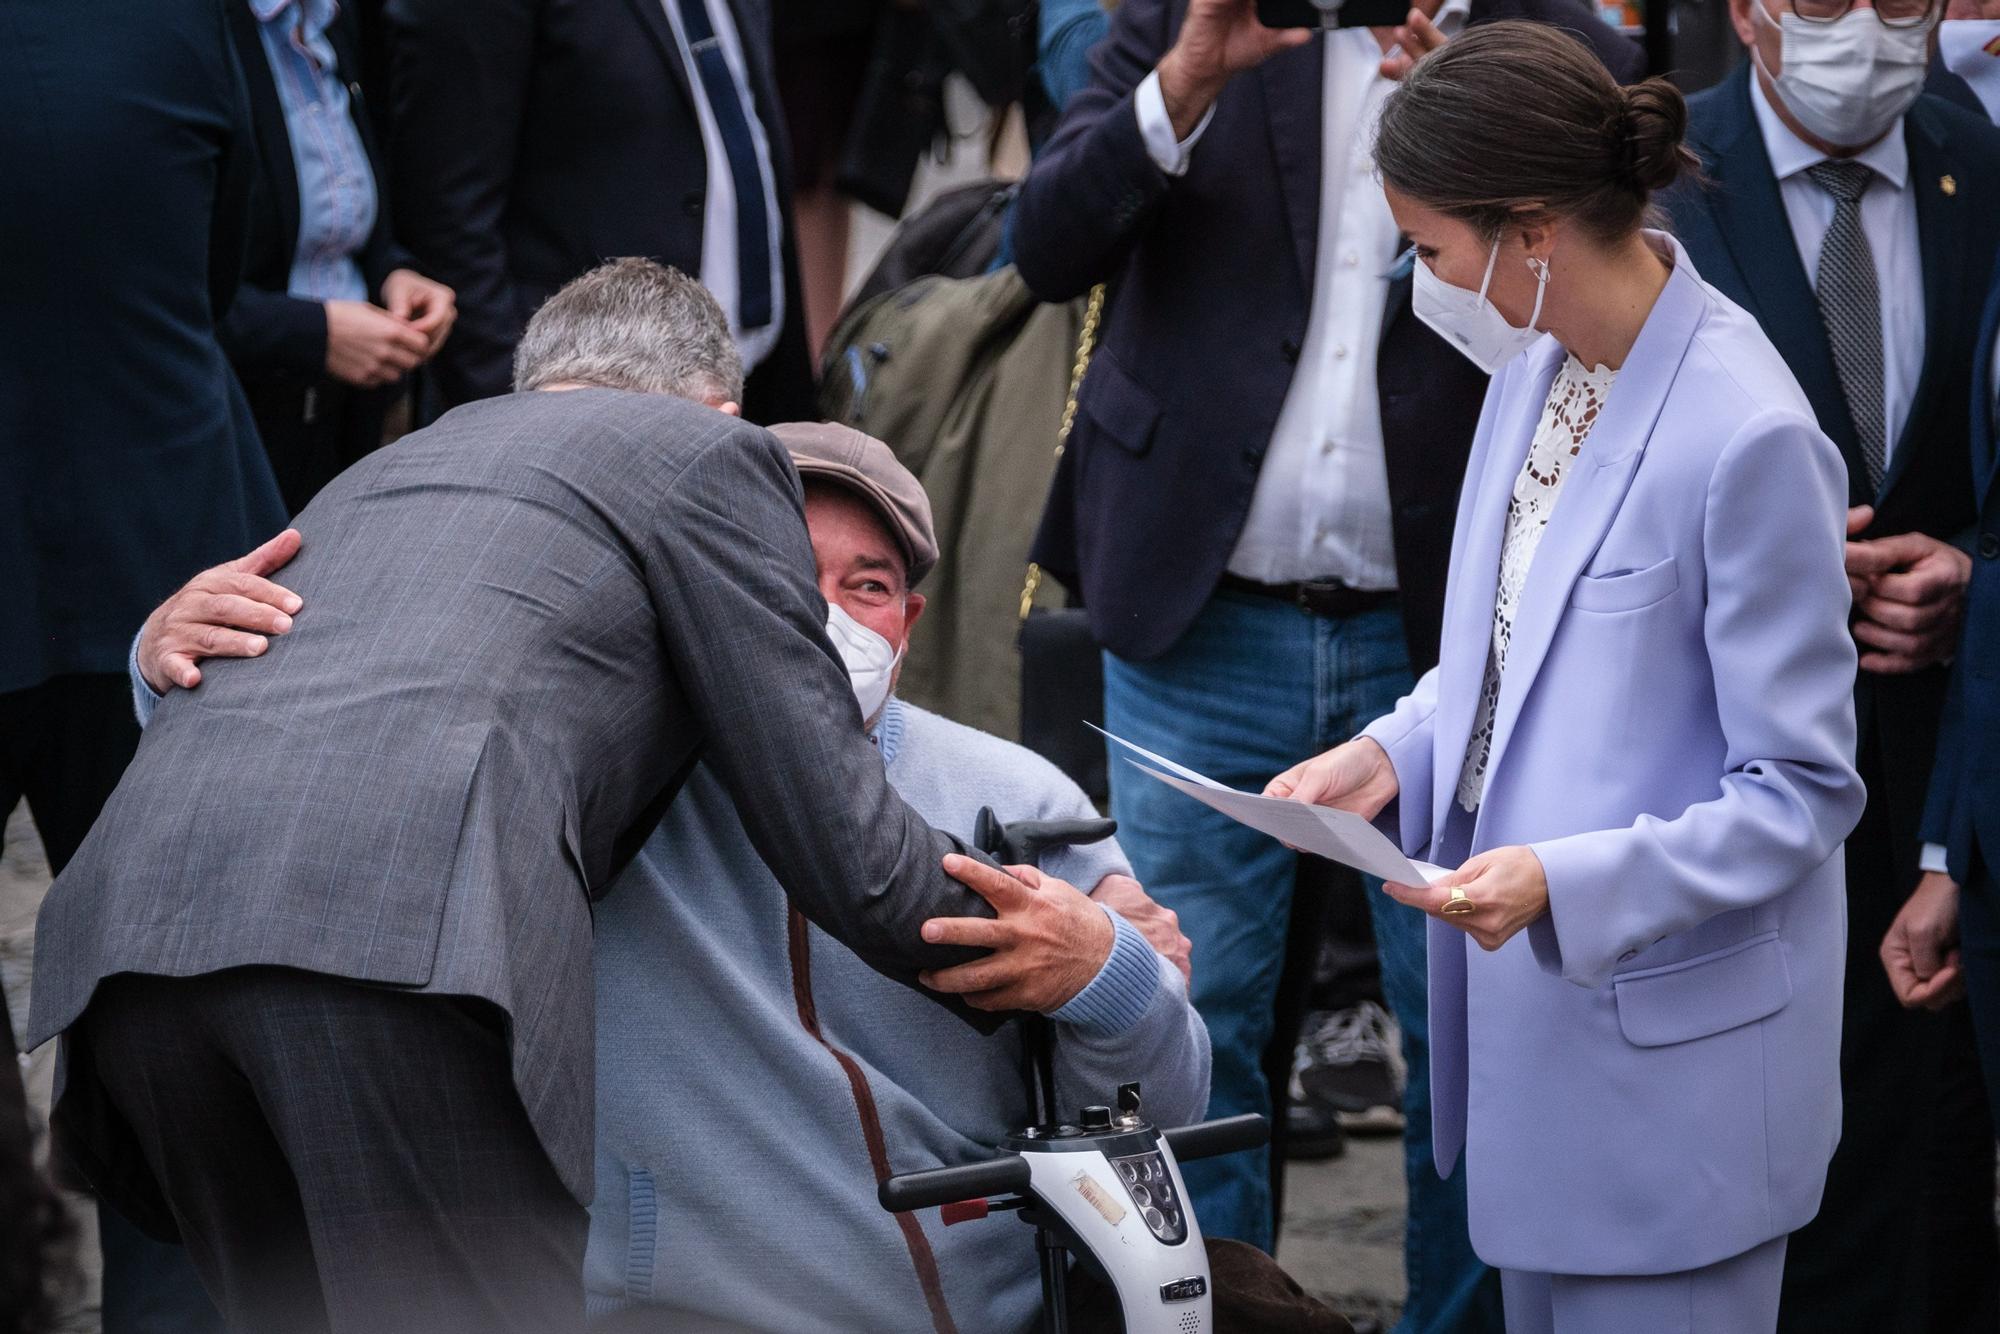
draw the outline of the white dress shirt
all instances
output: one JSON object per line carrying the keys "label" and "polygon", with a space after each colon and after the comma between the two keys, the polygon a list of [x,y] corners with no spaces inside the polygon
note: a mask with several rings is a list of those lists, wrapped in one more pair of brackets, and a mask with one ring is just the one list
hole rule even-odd
{"label": "white dress shirt", "polygon": [[[1375,119],[1394,84],[1379,75],[1383,52],[1368,28],[1352,28],[1324,33],[1321,189],[1315,269],[1308,324],[1299,359],[1266,452],[1246,522],[1227,567],[1233,574],[1267,583],[1333,579],[1363,590],[1394,589],[1397,582],[1375,360],[1399,234],[1376,177],[1370,152]],[[1155,71],[1135,91],[1135,110],[1149,154],[1164,173],[1181,176],[1209,120],[1206,116],[1185,141],[1176,141]],[[1462,25],[1469,0],[1448,0],[1434,21],[1449,34]]]}
{"label": "white dress shirt", "polygon": [[706,163],[700,280],[716,299],[727,318],[746,373],[762,362],[775,344],[784,323],[786,294],[783,281],[780,215],[771,158],[770,137],[759,118],[736,23],[728,0],[703,0],[715,33],[739,90],[743,113],[751,130],[764,194],[771,270],[772,315],[768,324],[745,330],[738,316],[740,281],[736,228],[736,193],[724,143],[686,37],[677,0],[659,0],[675,37],[701,133]]}
{"label": "white dress shirt", "polygon": [[[1892,459],[1911,407],[1925,358],[1925,305],[1915,195],[1911,187],[1903,120],[1899,120],[1879,141],[1853,158],[1873,169],[1879,179],[1872,181],[1860,202],[1861,222],[1876,267],[1883,319],[1885,459]],[[1786,128],[1765,96],[1759,80],[1751,79],[1751,94],[1755,113],[1808,281],[1815,279],[1820,252],[1835,211],[1834,198],[1810,179],[1807,169],[1829,158]]]}

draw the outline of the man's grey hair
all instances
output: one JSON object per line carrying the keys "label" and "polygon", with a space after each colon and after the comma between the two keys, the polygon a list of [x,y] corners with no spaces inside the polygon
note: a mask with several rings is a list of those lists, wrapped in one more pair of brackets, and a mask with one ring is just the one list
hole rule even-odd
{"label": "man's grey hair", "polygon": [[563,285],[531,318],[514,356],[514,389],[524,392],[563,383],[668,395],[715,403],[742,400],[744,371],[725,316],[712,295],[697,281],[678,270],[645,258],[614,259]]}

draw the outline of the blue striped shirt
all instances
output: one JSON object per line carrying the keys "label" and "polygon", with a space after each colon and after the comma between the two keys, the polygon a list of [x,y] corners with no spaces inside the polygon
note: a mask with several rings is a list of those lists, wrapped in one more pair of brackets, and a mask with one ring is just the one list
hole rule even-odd
{"label": "blue striped shirt", "polygon": [[246,0],[256,18],[284,114],[299,190],[299,229],[287,290],[291,296],[315,300],[368,300],[370,293],[355,257],[365,245],[376,219],[377,201],[373,172],[349,109],[349,90],[340,77],[327,31],[338,11],[337,0]]}

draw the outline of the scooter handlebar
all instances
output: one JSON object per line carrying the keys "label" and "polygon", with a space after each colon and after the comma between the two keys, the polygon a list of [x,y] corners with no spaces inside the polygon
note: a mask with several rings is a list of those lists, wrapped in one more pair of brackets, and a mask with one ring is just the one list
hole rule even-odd
{"label": "scooter handlebar", "polygon": [[992,1160],[902,1174],[882,1181],[877,1196],[884,1210],[903,1212],[988,1196],[1023,1193],[1028,1187],[1032,1176],[1028,1162],[1018,1155],[1010,1154]]}
{"label": "scooter handlebar", "polygon": [[[1032,1180],[1028,1162],[1017,1154],[1007,1154],[993,1160],[907,1173],[885,1179],[878,1188],[878,1199],[885,1211],[904,1212],[995,1195],[1022,1194]],[[1270,1127],[1266,1118],[1253,1112],[1163,1131],[1163,1135],[1176,1160],[1183,1162],[1250,1149],[1267,1142]]]}
{"label": "scooter handlebar", "polygon": [[1163,1136],[1178,1163],[1227,1154],[1260,1146],[1269,1139],[1269,1121],[1261,1114],[1248,1113],[1163,1131]]}

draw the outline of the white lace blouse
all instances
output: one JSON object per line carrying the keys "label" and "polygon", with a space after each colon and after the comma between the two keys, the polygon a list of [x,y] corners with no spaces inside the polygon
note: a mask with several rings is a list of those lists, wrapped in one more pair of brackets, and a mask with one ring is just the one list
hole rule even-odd
{"label": "white lace blouse", "polygon": [[1609,392],[1617,371],[1604,366],[1589,370],[1571,355],[1557,372],[1522,469],[1514,484],[1501,551],[1490,649],[1475,718],[1457,786],[1457,800],[1464,811],[1475,812],[1482,801],[1498,700],[1515,616],[1537,549],[1557,502],[1570,464],[1579,454]]}

